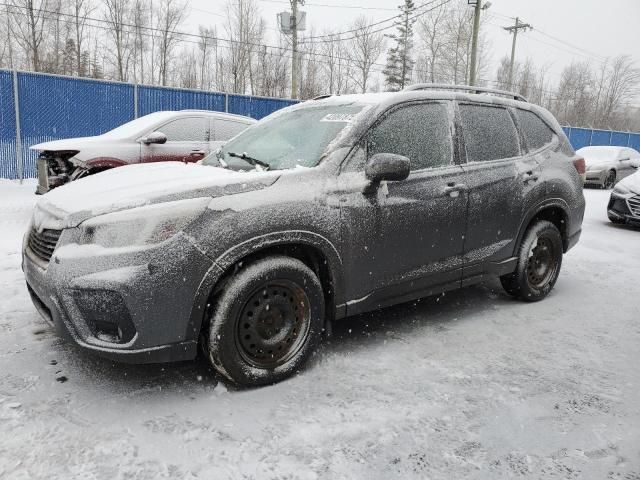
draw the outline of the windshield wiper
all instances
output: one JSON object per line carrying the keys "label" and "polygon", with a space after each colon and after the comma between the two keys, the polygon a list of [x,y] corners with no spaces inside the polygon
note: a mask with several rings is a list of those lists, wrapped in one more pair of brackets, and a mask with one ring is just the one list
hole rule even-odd
{"label": "windshield wiper", "polygon": [[254,166],[258,165],[266,169],[270,168],[269,164],[253,157],[249,156],[245,153],[240,154],[233,152],[226,152],[230,157],[239,158]]}

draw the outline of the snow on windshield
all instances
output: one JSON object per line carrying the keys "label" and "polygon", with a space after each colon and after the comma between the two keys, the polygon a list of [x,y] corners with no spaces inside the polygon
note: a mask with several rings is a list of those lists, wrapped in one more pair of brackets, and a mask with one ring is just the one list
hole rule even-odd
{"label": "snow on windshield", "polygon": [[[345,128],[355,123],[357,115],[364,110],[365,105],[352,103],[341,104],[317,102],[301,108],[293,108],[282,114],[275,115],[255,125],[230,141],[217,154],[231,169],[248,169],[252,168],[250,163],[237,157],[242,154],[267,164],[273,170],[294,168],[298,166],[307,167],[316,166],[331,143]],[[204,165],[219,165],[215,155],[204,160]]]}
{"label": "snow on windshield", "polygon": [[172,112],[163,111],[159,112],[156,112],[137,118],[101,135],[103,137],[120,139],[140,135],[146,132],[160,121],[171,118],[176,113]]}

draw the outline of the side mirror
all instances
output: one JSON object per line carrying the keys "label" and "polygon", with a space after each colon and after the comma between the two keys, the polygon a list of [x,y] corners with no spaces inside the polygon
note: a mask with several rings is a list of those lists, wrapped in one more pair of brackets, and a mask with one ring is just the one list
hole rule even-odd
{"label": "side mirror", "polygon": [[410,170],[410,159],[401,155],[386,153],[379,153],[372,156],[368,161],[365,167],[365,172],[366,178],[370,180],[374,185],[382,181],[400,181],[405,179],[409,176]]}
{"label": "side mirror", "polygon": [[145,144],[149,145],[150,144],[163,144],[167,142],[167,138],[165,134],[159,131],[154,131],[141,139],[141,141]]}

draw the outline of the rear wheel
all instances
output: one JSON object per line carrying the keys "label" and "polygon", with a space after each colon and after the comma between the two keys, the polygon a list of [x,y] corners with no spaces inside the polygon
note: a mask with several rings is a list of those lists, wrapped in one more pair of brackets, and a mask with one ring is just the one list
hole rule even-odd
{"label": "rear wheel", "polygon": [[612,171],[609,171],[605,180],[603,184],[603,189],[610,189],[614,187],[616,180],[616,173],[614,170],[610,170]]}
{"label": "rear wheel", "polygon": [[207,346],[209,359],[215,368],[230,381],[238,385],[248,387],[276,383],[296,373],[319,344],[324,320],[324,297],[321,284],[314,272],[301,261],[288,257],[278,256],[260,260],[246,267],[228,281],[220,295],[211,318]]}
{"label": "rear wheel", "polygon": [[546,297],[556,283],[561,267],[563,250],[562,237],[557,227],[549,221],[541,220],[530,226],[523,239],[519,251],[516,272],[500,277],[501,282],[505,290],[511,295],[522,300],[533,302],[538,301]]}

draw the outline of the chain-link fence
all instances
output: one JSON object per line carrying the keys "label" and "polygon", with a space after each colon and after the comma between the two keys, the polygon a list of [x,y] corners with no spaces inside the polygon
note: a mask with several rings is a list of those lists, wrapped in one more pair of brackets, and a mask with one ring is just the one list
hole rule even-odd
{"label": "chain-link fence", "polygon": [[36,163],[37,153],[28,149],[32,145],[47,141],[65,138],[99,135],[139,116],[161,110],[201,109],[221,111],[248,116],[258,119],[296,102],[291,100],[171,88],[146,86],[81,78],[23,72],[0,71],[0,178],[14,179],[36,177]]}

